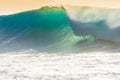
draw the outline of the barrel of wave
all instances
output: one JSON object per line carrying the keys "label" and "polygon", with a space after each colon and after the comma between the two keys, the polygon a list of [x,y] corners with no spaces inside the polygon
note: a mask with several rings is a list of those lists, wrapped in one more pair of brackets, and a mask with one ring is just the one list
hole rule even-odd
{"label": "barrel of wave", "polygon": [[120,42],[120,21],[119,23],[120,19],[120,9],[103,8],[97,7],[83,6],[85,7],[75,6],[65,6],[66,12],[67,10],[68,17],[72,27],[73,27],[74,31],[77,35],[81,35],[81,31],[84,34],[86,32],[93,35],[94,36],[98,39],[105,40],[113,42],[118,43]]}

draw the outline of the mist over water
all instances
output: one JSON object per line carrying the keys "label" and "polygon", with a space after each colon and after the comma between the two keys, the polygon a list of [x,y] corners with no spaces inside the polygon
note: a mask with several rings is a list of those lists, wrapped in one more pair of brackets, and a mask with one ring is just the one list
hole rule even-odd
{"label": "mist over water", "polygon": [[[106,17],[108,18],[104,19],[107,14],[112,15],[120,13],[119,10],[115,10],[115,12],[107,11],[102,12],[98,14],[98,11],[94,10],[95,13],[91,13],[94,11],[89,9],[91,16],[87,14],[88,10],[86,9],[82,9],[83,8],[76,10],[73,8],[69,8],[73,11],[69,14],[69,10],[70,9],[61,7],[62,8],[52,7],[44,7],[42,8],[37,10],[29,11],[11,15],[5,16],[1,16],[0,19],[0,51],[3,52],[7,52],[11,51],[12,52],[16,51],[35,50],[39,52],[49,52],[47,53],[54,52],[69,52],[73,53],[78,52],[78,53],[88,51],[100,51],[102,50],[107,51],[111,51],[111,49],[115,48],[115,51],[119,51],[118,48],[119,45],[115,45],[120,41],[119,30],[120,30],[118,25],[117,29],[116,27],[113,27],[119,24],[115,21],[119,22],[118,20],[114,19],[115,17],[110,20],[111,17]],[[82,11],[81,13],[81,9],[83,10]],[[117,19],[119,19],[118,16]],[[114,23],[113,24],[113,25],[110,24]]]}

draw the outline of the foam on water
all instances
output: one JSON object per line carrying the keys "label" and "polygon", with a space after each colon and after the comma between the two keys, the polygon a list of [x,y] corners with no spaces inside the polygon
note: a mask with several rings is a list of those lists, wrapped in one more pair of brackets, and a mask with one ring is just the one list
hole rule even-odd
{"label": "foam on water", "polygon": [[100,52],[93,52],[89,53],[85,53],[79,54],[59,55],[55,53],[53,54],[45,54],[41,53],[37,54],[33,53],[25,54],[10,54],[1,54],[0,57],[0,79],[3,80],[42,80],[40,79],[44,80],[48,79],[53,80],[59,79],[66,80],[76,79],[77,80],[98,80],[96,79],[103,80],[119,80],[120,78],[120,58],[120,54],[118,53],[112,54],[114,53]]}

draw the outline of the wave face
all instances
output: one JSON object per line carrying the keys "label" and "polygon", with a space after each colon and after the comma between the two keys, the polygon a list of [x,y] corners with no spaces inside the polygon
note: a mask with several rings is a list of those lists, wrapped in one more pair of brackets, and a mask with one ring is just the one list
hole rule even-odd
{"label": "wave face", "polygon": [[80,40],[79,38],[74,35],[72,30],[69,24],[65,10],[63,8],[59,8],[51,7],[53,8],[45,7],[38,10],[35,10],[21,13],[12,15],[5,16],[1,16],[0,19],[0,51],[12,51],[26,49],[35,49],[41,51],[59,51],[63,50],[62,51],[70,49],[70,47],[74,46],[74,44]]}
{"label": "wave face", "polygon": [[[23,50],[32,49],[42,52],[77,52],[88,51],[92,51],[96,50],[96,45],[99,51],[100,50],[104,48],[106,51],[105,44],[103,44],[107,42],[102,42],[98,39],[106,40],[110,40],[114,42],[116,42],[120,40],[119,33],[119,27],[115,28],[111,28],[103,17],[98,17],[99,13],[97,16],[91,13],[92,17],[88,18],[85,17],[87,12],[85,14],[84,11],[81,13],[79,12],[81,11],[80,9],[76,10],[73,8],[70,9],[74,11],[73,13],[71,12],[69,13],[70,10],[67,8],[48,7],[44,7],[42,8],[37,10],[29,11],[11,15],[5,16],[1,16],[0,19],[0,51],[2,52],[15,51],[19,51]],[[106,14],[108,13],[104,12],[102,13]],[[113,25],[117,25],[119,24],[115,24]],[[114,12],[117,13],[117,12],[118,11]],[[108,42],[107,45],[109,45]],[[113,15],[115,14],[110,14]],[[67,10],[67,14],[66,12]]]}

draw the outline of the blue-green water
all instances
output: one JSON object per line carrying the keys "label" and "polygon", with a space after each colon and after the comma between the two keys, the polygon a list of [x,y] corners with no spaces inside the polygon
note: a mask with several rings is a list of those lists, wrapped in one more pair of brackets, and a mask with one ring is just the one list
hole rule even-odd
{"label": "blue-green water", "polygon": [[[42,52],[80,52],[90,50],[96,50],[91,48],[95,47],[98,39],[95,34],[91,33],[89,33],[89,31],[81,28],[81,33],[79,30],[77,33],[76,29],[78,30],[80,29],[74,28],[74,24],[70,21],[64,8],[49,7],[45,7],[37,10],[29,11],[11,15],[5,16],[1,16],[0,19],[0,51],[17,51],[29,49],[33,49]],[[102,25],[105,25],[105,23],[101,21],[94,24],[101,26]],[[90,25],[95,23],[89,23],[86,25]],[[93,29],[89,29],[90,30],[95,30]],[[102,33],[98,33],[96,34],[100,34]],[[83,23],[82,25],[84,25]],[[99,25],[100,23],[101,25]],[[77,34],[78,32],[78,36]]]}

